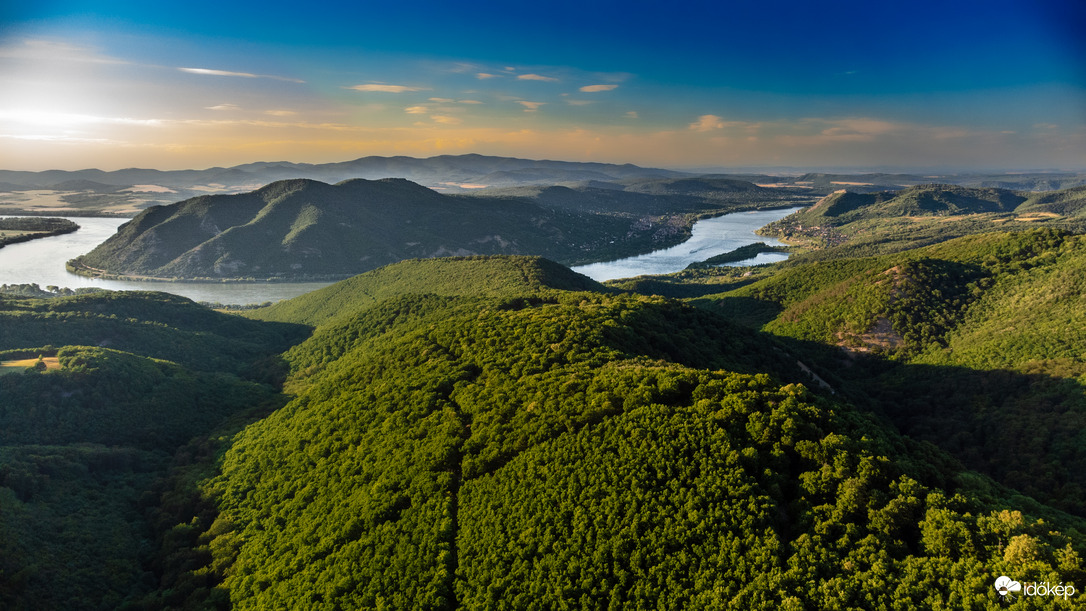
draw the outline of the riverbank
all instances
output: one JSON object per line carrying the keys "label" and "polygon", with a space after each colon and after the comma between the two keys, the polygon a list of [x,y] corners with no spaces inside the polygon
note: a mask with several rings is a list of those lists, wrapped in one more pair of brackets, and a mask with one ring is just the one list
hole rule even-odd
{"label": "riverbank", "polygon": [[42,218],[10,217],[12,218],[0,218],[0,248],[9,244],[21,243],[37,239],[57,236],[75,232],[81,227],[77,224],[66,219],[52,217]]}
{"label": "riverbank", "polygon": [[[794,206],[787,208],[766,208],[736,212],[699,219],[693,227],[689,239],[677,245],[637,256],[573,267],[573,271],[584,274],[600,282],[625,278],[673,273],[684,270],[688,265],[715,257],[758,242],[772,242],[766,246],[785,247],[783,242],[758,236],[756,231],[765,225],[803,208]],[[785,257],[784,253],[777,253]]]}
{"label": "riverbank", "polygon": [[309,276],[237,277],[214,278],[210,277],[160,277],[141,275],[119,274],[88,266],[82,263],[80,256],[65,262],[65,269],[71,273],[92,279],[131,282],[164,283],[228,284],[242,284],[265,283],[269,284],[284,283],[304,283],[313,282],[318,283],[335,282],[349,278],[357,274],[349,274],[314,276]]}

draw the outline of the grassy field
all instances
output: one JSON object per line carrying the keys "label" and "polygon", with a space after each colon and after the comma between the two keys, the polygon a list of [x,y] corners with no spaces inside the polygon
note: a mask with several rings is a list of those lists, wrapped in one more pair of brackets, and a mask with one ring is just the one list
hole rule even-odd
{"label": "grassy field", "polygon": [[30,235],[43,232],[35,231],[4,230],[0,230],[0,243],[1,243],[12,238],[19,238],[26,235]]}
{"label": "grassy field", "polygon": [[[18,360],[0,361],[0,375],[11,373],[23,372],[26,368],[34,366],[38,359],[36,358]],[[55,370],[60,368],[60,363],[56,357],[46,357],[42,359],[48,370]]]}

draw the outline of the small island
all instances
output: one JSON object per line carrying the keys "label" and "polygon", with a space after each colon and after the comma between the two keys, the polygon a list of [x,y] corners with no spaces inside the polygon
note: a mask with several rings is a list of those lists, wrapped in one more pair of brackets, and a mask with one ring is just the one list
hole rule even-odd
{"label": "small island", "polygon": [[767,252],[788,252],[790,248],[782,246],[770,246],[763,242],[758,242],[737,248],[731,251],[711,257],[699,262],[692,263],[685,269],[703,269],[740,261],[744,261],[755,257],[759,254]]}
{"label": "small island", "polygon": [[35,239],[60,235],[73,232],[79,229],[79,225],[67,219],[47,217],[12,217],[8,218],[0,218],[0,248],[9,244],[29,241]]}

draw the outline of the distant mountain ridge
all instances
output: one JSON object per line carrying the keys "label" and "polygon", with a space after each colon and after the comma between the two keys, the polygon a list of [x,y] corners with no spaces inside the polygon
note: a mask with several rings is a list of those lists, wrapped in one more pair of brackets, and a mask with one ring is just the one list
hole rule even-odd
{"label": "distant mountain ridge", "polygon": [[215,167],[202,170],[177,170],[173,171],[133,168],[111,171],[88,169],[75,171],[55,170],[36,172],[0,170],[0,182],[13,186],[48,188],[74,181],[90,181],[99,185],[126,186],[148,184],[184,189],[199,185],[243,186],[262,185],[280,180],[302,178],[334,183],[354,178],[378,179],[393,176],[407,179],[426,186],[454,186],[458,183],[479,183],[496,186],[532,183],[549,183],[592,180],[612,181],[639,178],[672,178],[690,175],[679,171],[639,167],[634,165],[525,159],[468,154],[418,158],[403,156],[388,157],[370,156],[349,161],[319,164],[285,162],[258,162],[229,167]]}

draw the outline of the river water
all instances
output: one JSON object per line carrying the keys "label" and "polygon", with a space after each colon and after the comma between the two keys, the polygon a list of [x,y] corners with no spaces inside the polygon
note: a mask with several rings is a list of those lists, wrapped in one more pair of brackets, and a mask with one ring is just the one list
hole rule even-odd
{"label": "river water", "polygon": [[[760,236],[755,233],[757,229],[803,208],[801,207],[734,213],[700,220],[693,226],[691,238],[680,245],[646,254],[614,261],[595,263],[572,268],[573,270],[599,281],[647,275],[666,274],[683,270],[691,263],[703,261],[713,256],[732,251],[737,248],[759,242],[779,246],[785,244],[774,238]],[[781,261],[788,258],[788,253],[762,253],[753,259],[727,264],[737,266],[753,265]]]}
{"label": "river water", "polygon": [[[214,283],[148,282],[93,279],[68,272],[65,267],[66,261],[88,252],[114,234],[127,218],[109,218],[71,217],[81,228],[72,233],[0,247],[0,284],[36,284],[43,288],[51,285],[70,288],[91,287],[113,290],[150,290],[168,292],[199,301],[228,304],[255,304],[291,298],[327,286],[328,282],[280,283]],[[755,230],[800,208],[736,213],[698,221],[693,228],[691,239],[675,247],[616,261],[591,264],[572,269],[599,281],[641,275],[670,273],[684,269],[689,264],[760,241],[775,245],[781,242],[756,235]],[[788,258],[785,253],[763,253],[755,259],[738,263],[734,265],[767,263]]]}
{"label": "river water", "polygon": [[115,218],[69,217],[72,221],[80,225],[80,229],[72,233],[0,247],[0,284],[38,284],[42,289],[50,285],[69,288],[92,287],[113,290],[140,290],[161,291],[179,295],[198,301],[240,305],[273,302],[297,296],[331,284],[327,282],[283,283],[215,283],[147,282],[94,279],[68,272],[64,266],[67,261],[92,250],[114,234],[119,226],[131,219]]}

